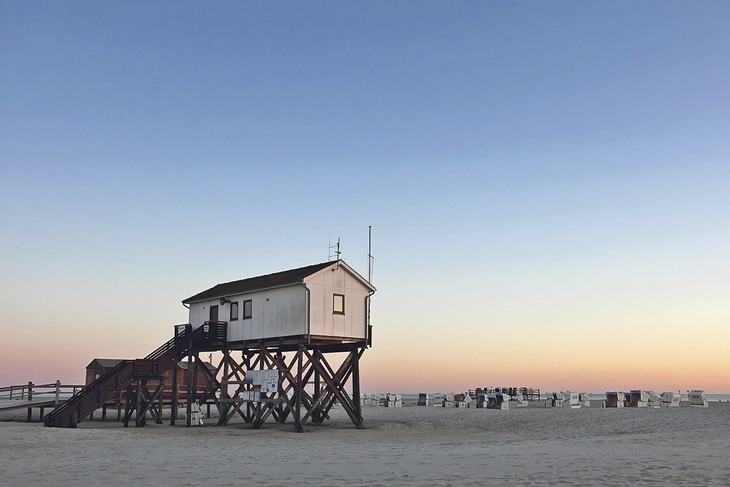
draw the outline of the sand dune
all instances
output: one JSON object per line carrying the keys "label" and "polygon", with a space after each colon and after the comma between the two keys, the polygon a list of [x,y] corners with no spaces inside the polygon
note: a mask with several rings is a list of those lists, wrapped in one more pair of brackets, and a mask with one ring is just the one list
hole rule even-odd
{"label": "sand dune", "polygon": [[265,424],[260,431],[240,422],[224,427],[207,426],[190,428],[150,424],[144,428],[124,428],[117,422],[84,421],[78,429],[43,428],[40,423],[0,422],[0,485],[214,485],[219,486],[264,483],[268,485],[493,485],[504,482],[513,485],[604,485],[609,484],[730,485],[730,404],[714,403],[707,409],[682,408],[668,409],[558,409],[526,408],[503,411],[476,409],[445,409],[428,407],[364,408],[366,430],[355,430],[343,411],[334,409],[331,421],[320,427],[307,425],[303,434],[294,433],[292,425]]}

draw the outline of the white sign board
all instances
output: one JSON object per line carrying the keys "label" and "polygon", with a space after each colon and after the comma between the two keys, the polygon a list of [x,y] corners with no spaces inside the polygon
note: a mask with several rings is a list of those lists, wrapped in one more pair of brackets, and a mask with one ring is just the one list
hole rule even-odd
{"label": "white sign board", "polygon": [[278,392],[278,384],[279,374],[278,370],[275,369],[271,370],[250,370],[246,372],[246,382],[250,382],[255,386],[260,386],[261,392],[268,393],[274,393]]}

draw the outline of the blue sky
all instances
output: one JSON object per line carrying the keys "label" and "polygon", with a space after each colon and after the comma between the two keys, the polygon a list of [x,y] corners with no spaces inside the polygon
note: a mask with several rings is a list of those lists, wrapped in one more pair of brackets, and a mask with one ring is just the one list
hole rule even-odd
{"label": "blue sky", "polygon": [[[45,358],[62,360],[54,345],[71,333],[88,341],[68,343],[83,368],[95,356],[143,356],[171,334],[171,325],[188,319],[179,301],[213,284],[327,260],[328,235],[342,238],[343,257],[365,274],[368,226],[373,225],[377,293],[372,315],[382,341],[367,356],[369,367],[400,367],[388,358],[415,336],[429,354],[448,337],[451,349],[498,340],[537,351],[544,344],[605,354],[610,347],[628,343],[680,353],[688,345],[698,357],[728,355],[730,203],[730,64],[730,8],[726,2],[383,2],[243,3],[127,2],[123,4],[4,2],[0,9],[0,324],[19,343],[47,339]],[[498,372],[508,380],[532,381],[528,365]],[[0,347],[9,361],[29,352],[8,342]],[[697,378],[730,362],[704,361]],[[716,379],[711,386],[730,390],[728,379]],[[0,382],[30,380],[6,374]],[[574,370],[555,363],[554,371]]]}

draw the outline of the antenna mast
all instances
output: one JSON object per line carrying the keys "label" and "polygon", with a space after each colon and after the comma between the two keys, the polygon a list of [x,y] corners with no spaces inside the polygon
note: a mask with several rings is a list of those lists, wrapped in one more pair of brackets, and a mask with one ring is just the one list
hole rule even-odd
{"label": "antenna mast", "polygon": [[[335,246],[329,245],[328,257],[328,261],[332,260],[332,257],[336,257],[336,260],[340,260],[340,253],[341,255],[340,246],[340,237],[337,237],[337,242]],[[334,256],[332,253],[332,249],[336,249],[334,253]]]}
{"label": "antenna mast", "polygon": [[368,228],[368,282],[372,282],[373,263],[374,259],[372,255],[372,228],[371,224]]}

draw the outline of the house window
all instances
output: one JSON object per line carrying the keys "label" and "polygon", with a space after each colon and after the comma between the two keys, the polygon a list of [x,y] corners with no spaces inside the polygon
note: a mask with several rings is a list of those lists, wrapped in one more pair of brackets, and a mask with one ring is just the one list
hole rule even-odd
{"label": "house window", "polygon": [[218,320],[218,305],[212,305],[210,306],[209,315],[209,321],[213,322],[217,322]]}
{"label": "house window", "polygon": [[345,314],[345,296],[341,294],[333,294],[333,314]]}
{"label": "house window", "polygon": [[244,300],[243,303],[243,319],[251,319],[252,317],[252,300]]}
{"label": "house window", "polygon": [[235,302],[231,302],[230,305],[230,320],[228,321],[233,321],[238,320],[238,303],[237,301]]}

